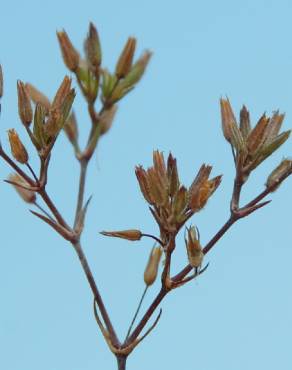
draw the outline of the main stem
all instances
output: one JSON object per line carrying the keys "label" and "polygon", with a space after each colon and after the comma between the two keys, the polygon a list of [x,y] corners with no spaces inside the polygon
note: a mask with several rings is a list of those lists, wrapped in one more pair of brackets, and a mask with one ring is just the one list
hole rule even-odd
{"label": "main stem", "polygon": [[102,298],[96,284],[92,273],[82,248],[80,242],[77,243],[73,245],[78,256],[86,276],[99,308],[102,317],[113,342],[114,345],[118,346],[121,344],[120,343],[114,329],[106,309],[103,302]]}
{"label": "main stem", "polygon": [[126,365],[127,357],[123,356],[117,356],[117,360],[118,370],[126,370]]}

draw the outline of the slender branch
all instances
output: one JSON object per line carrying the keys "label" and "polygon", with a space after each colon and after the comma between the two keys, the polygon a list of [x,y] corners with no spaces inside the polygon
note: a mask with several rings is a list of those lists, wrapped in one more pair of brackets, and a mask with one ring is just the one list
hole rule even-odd
{"label": "slender branch", "polygon": [[99,291],[96,284],[92,273],[85,255],[81,246],[80,242],[76,242],[73,246],[78,256],[85,274],[89,283],[102,317],[109,333],[112,342],[116,347],[120,347],[120,343],[114,329],[106,309]]}
{"label": "slender branch", "polygon": [[130,334],[134,324],[139,312],[141,307],[146,294],[149,286],[147,285],[146,285],[141,298],[139,302],[138,306],[135,313],[128,330],[125,341],[127,341],[128,338]]}
{"label": "slender branch", "polygon": [[270,194],[271,190],[272,189],[267,188],[263,191],[256,197],[251,201],[244,206],[244,208],[247,208],[251,207],[255,205],[263,199],[269,194]]}
{"label": "slender branch", "polygon": [[83,206],[84,195],[87,170],[89,161],[87,160],[81,160],[80,163],[80,172],[79,187],[77,199],[77,204],[75,214],[74,224],[74,228],[76,227],[79,217],[81,211]]}
{"label": "slender branch", "polygon": [[40,195],[59,223],[61,225],[68,230],[72,231],[71,230],[71,229],[65,221],[62,216],[59,212],[51,199],[47,193],[46,190],[43,189],[39,191],[39,193]]}
{"label": "slender branch", "polygon": [[162,241],[158,238],[151,234],[142,233],[142,237],[147,237],[151,238],[161,245],[163,248],[164,246],[164,245]]}
{"label": "slender branch", "polygon": [[36,207],[50,219],[53,221],[54,221],[54,220],[50,214],[41,206],[35,201],[34,203],[33,203],[35,207]]}
{"label": "slender branch", "polygon": [[39,181],[34,171],[28,162],[27,161],[26,165],[33,177],[37,184]]}
{"label": "slender branch", "polygon": [[162,287],[160,291],[157,295],[142,318],[140,322],[130,336],[125,342],[122,347],[126,347],[128,344],[133,342],[139,335],[156,309],[166,295],[168,291],[163,288]]}

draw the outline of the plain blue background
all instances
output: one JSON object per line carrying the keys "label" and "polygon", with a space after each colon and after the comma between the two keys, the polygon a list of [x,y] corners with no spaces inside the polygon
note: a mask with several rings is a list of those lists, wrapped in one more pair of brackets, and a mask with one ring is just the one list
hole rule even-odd
{"label": "plain blue background", "polygon": [[[102,139],[90,167],[87,195],[94,194],[83,239],[83,244],[109,312],[120,336],[124,336],[143,287],[143,271],[152,243],[146,240],[138,243],[106,239],[97,233],[101,230],[140,228],[146,232],[156,233],[157,229],[139,192],[133,169],[136,164],[150,165],[152,149],[160,149],[166,154],[171,150],[178,160],[182,181],[189,186],[202,162],[214,165],[213,174],[224,174],[223,182],[204,211],[191,221],[199,227],[204,245],[227,219],[234,172],[230,150],[221,133],[219,98],[228,94],[237,113],[243,103],[249,107],[254,123],[265,110],[269,114],[276,109],[286,112],[284,130],[292,126],[292,4],[289,0],[267,1],[130,1],[27,1],[2,2],[0,18],[0,59],[5,73],[5,94],[2,100],[1,141],[7,149],[6,129],[15,127],[24,139],[24,132],[17,115],[16,80],[30,81],[52,97],[66,70],[60,57],[55,31],[65,28],[76,46],[80,49],[90,20],[97,25],[103,45],[104,65],[112,70],[120,51],[129,35],[135,35],[139,40],[138,53],[149,47],[155,53],[145,77],[137,89],[121,102],[114,126],[109,134]],[[162,303],[163,313],[159,326],[132,355],[128,362],[128,369],[208,370],[291,369],[291,328],[292,324],[291,275],[292,246],[291,229],[291,178],[272,197],[272,204],[236,224],[205,259],[211,263],[209,269],[200,279],[174,292]],[[44,224],[32,216],[10,186],[2,182],[0,186],[1,218],[0,273],[0,368],[7,370],[71,370],[116,369],[116,364],[97,328],[92,313],[92,296],[72,248]],[[78,168],[66,139],[62,136],[55,147],[49,177],[49,191],[66,218],[71,222],[76,198]],[[266,177],[282,158],[292,153],[291,139],[252,176],[243,194],[243,200],[248,201],[263,189]],[[90,124],[82,97],[78,94],[75,105],[83,141]],[[182,239],[176,252],[173,273],[178,271],[187,263]],[[11,171],[0,162],[1,179],[5,179]],[[158,283],[147,297],[148,304],[159,287]],[[37,159],[31,149],[31,163],[37,167]]]}

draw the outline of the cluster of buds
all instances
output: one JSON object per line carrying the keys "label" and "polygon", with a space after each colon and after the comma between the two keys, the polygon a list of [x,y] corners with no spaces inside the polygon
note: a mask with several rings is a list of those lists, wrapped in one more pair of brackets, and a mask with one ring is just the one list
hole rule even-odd
{"label": "cluster of buds", "polygon": [[170,233],[177,233],[182,226],[193,214],[201,210],[205,205],[210,197],[218,187],[221,181],[221,176],[219,176],[209,179],[212,167],[206,165],[202,165],[194,181],[188,189],[184,186],[180,184],[177,167],[176,160],[170,153],[168,157],[167,164],[165,164],[163,153],[154,150],[153,157],[153,161],[154,165],[146,170],[141,166],[136,167],[136,174],[140,187],[142,193],[145,199],[150,205],[150,210],[159,226],[162,240],[167,241],[167,235]]}
{"label": "cluster of buds", "polygon": [[133,65],[133,60],[136,44],[136,40],[133,38],[129,38],[120,56],[116,66],[115,73],[113,74],[106,70],[103,70],[102,75],[102,100],[105,105],[112,105],[121,99],[132,90],[142,77],[150,60],[152,53],[147,50]]}
{"label": "cluster of buds", "polygon": [[[51,105],[47,98],[31,85],[18,81],[17,85],[18,93],[18,104],[19,116],[40,156],[43,159],[47,158],[53,146],[58,135],[65,125],[69,116],[75,96],[75,91],[71,86],[71,78],[65,77],[60,86]],[[21,142],[15,130],[9,130],[8,132],[11,149],[13,156],[21,163],[27,163],[28,156],[24,146]],[[35,107],[33,112],[31,101],[35,102]],[[30,126],[33,121],[33,128],[31,131]]]}
{"label": "cluster of buds", "polygon": [[90,22],[89,31],[84,43],[85,55],[85,59],[81,58],[78,52],[74,47],[68,35],[65,31],[57,32],[57,35],[63,58],[65,64],[69,70],[73,72],[76,76],[82,91],[85,97],[89,103],[94,103],[98,94],[100,75],[100,66],[102,57],[101,52],[101,48],[98,34],[94,25]]}
{"label": "cluster of buds", "polygon": [[273,113],[272,117],[267,117],[264,113],[260,118],[254,128],[251,128],[249,113],[244,105],[242,109],[241,108],[239,126],[238,124],[229,101],[228,99],[220,99],[223,134],[225,138],[232,146],[235,152],[236,165],[243,175],[243,180],[246,180],[252,170],[253,170],[282,145],[288,138],[291,130],[279,133],[284,119],[284,114],[281,114],[277,111]]}

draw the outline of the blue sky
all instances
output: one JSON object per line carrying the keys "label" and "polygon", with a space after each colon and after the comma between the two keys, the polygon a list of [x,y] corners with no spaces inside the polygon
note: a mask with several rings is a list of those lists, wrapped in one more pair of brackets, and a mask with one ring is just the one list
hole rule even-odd
{"label": "blue sky", "polygon": [[[1,129],[1,143],[7,148],[6,130],[14,126],[23,138],[24,132],[17,115],[16,79],[32,82],[52,98],[66,71],[61,59],[55,32],[65,27],[77,48],[81,49],[89,21],[96,23],[102,42],[105,66],[112,69],[128,36],[135,35],[138,39],[138,54],[147,48],[155,52],[147,73],[138,88],[121,102],[114,126],[109,134],[102,139],[90,167],[87,195],[94,194],[83,239],[85,250],[113,321],[120,336],[124,336],[143,287],[143,270],[152,244],[146,241],[130,244],[124,241],[108,240],[97,233],[101,230],[140,228],[147,232],[157,233],[157,229],[139,192],[133,169],[136,164],[150,165],[153,149],[161,149],[166,155],[170,150],[177,158],[182,180],[189,186],[203,161],[214,166],[213,174],[224,174],[222,184],[203,212],[191,221],[200,228],[202,244],[206,243],[227,219],[234,172],[230,150],[221,133],[219,97],[228,95],[237,113],[243,103],[249,108],[254,123],[265,110],[269,114],[277,108],[286,113],[284,129],[291,127],[292,118],[292,5],[290,1],[166,1],[120,1],[44,2],[28,0],[22,3],[13,0],[1,5],[0,26],[0,59],[5,74],[5,94],[2,100]],[[128,370],[166,369],[203,370],[291,369],[291,329],[292,323],[291,274],[292,245],[291,229],[291,178],[271,197],[271,204],[235,225],[206,258],[211,266],[200,279],[174,292],[162,303],[163,313],[158,327],[132,355],[128,362]],[[0,287],[1,295],[0,318],[0,368],[11,370],[72,370],[115,369],[116,365],[95,324],[92,311],[92,296],[72,248],[34,217],[9,186],[2,182],[0,186],[2,242],[0,246]],[[55,148],[49,175],[49,191],[66,218],[71,222],[76,195],[78,168],[66,139],[61,137]],[[262,190],[267,176],[283,157],[292,155],[291,139],[255,172],[243,193],[243,200],[249,200]],[[89,123],[82,97],[78,94],[75,105],[80,127],[84,127],[83,140]],[[182,238],[172,267],[174,273],[187,263]],[[0,161],[1,178],[5,179],[11,171]],[[157,283],[146,298],[148,304],[158,288]],[[32,165],[37,165],[37,159],[31,154]]]}

